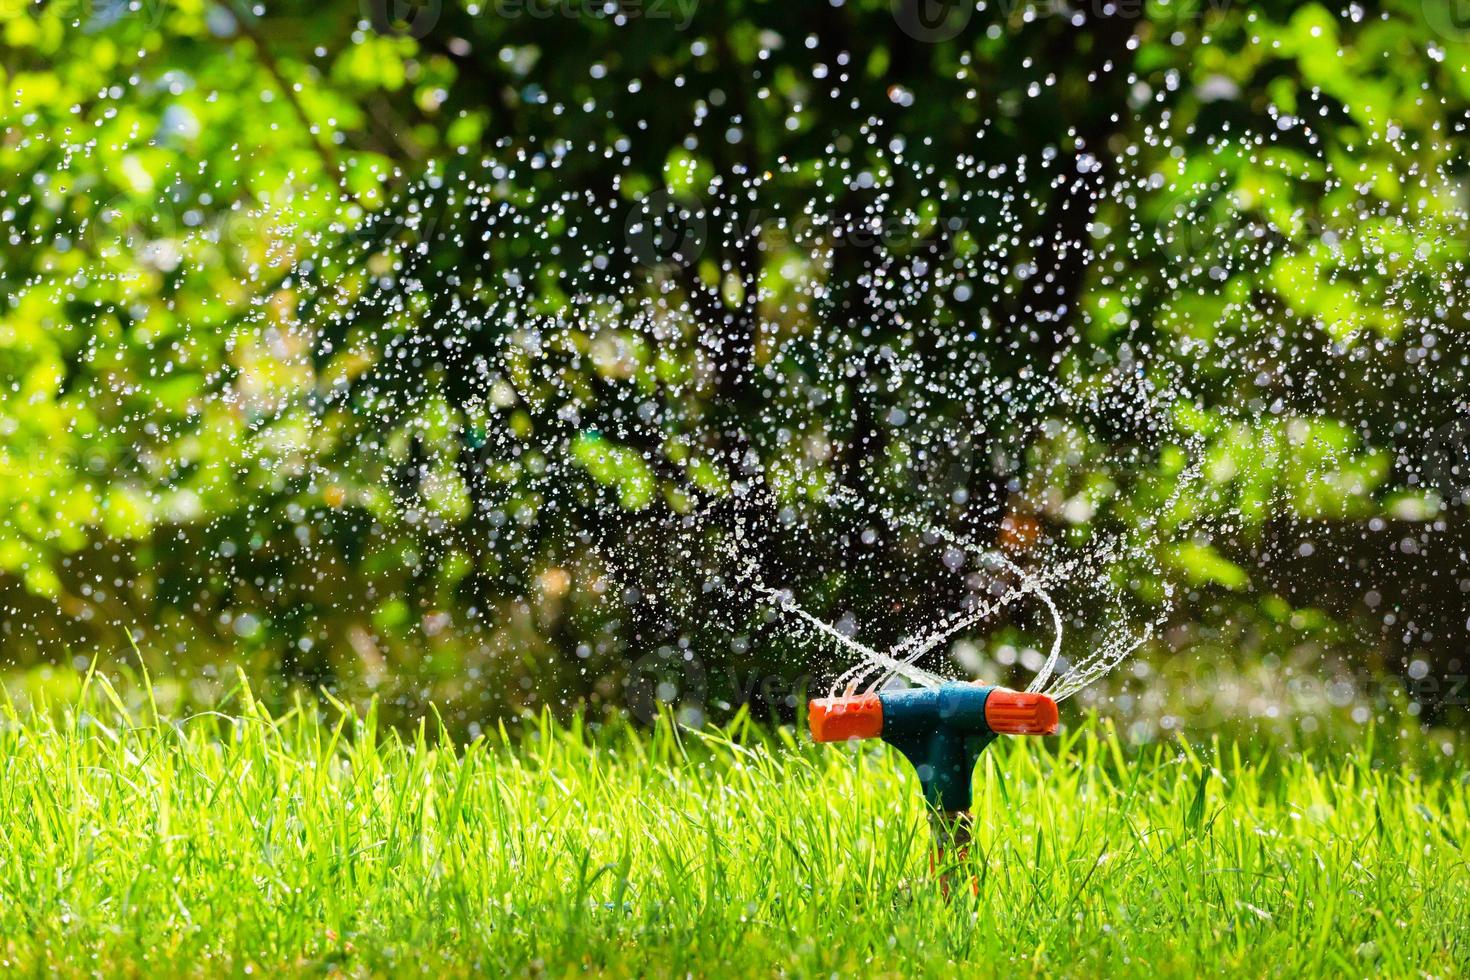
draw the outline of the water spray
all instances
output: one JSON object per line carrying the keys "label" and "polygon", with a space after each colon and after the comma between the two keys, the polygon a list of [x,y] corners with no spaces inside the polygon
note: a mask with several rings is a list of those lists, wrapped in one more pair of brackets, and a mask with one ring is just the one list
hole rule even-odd
{"label": "water spray", "polygon": [[[935,842],[931,866],[943,869],[946,855],[952,848],[960,861],[967,855],[970,836],[973,770],[981,754],[1000,735],[1048,735],[1056,733],[1059,717],[1056,701],[1047,695],[973,683],[948,682],[935,687],[884,690],[875,693],[814,699],[809,704],[809,726],[817,742],[834,742],[878,737],[898,750],[916,769],[929,812]],[[941,880],[948,889],[948,878],[941,869]]]}

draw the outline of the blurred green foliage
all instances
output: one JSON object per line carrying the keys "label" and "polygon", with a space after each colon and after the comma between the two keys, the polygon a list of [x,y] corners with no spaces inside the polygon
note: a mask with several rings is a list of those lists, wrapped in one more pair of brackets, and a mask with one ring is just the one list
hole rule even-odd
{"label": "blurred green foliage", "polygon": [[[315,324],[296,321],[294,261],[352,243],[352,229],[414,178],[489,154],[553,145],[626,147],[614,164],[590,152],[499,193],[512,200],[566,187],[683,194],[719,175],[823,158],[833,137],[876,117],[921,160],[953,160],[985,125],[1013,156],[1117,154],[1192,191],[1142,203],[1103,200],[1092,217],[1062,207],[1069,189],[1036,181],[1019,239],[1097,238],[1097,254],[1141,212],[1173,230],[1156,254],[1046,255],[1072,329],[1111,352],[1141,323],[1178,356],[1234,349],[1239,358],[1204,358],[1197,401],[1177,405],[1178,425],[1204,439],[1206,490],[1179,500],[1166,528],[1203,512],[1239,516],[1230,540],[1167,541],[1160,555],[1194,590],[1187,606],[1199,620],[1259,624],[1283,650],[1314,640],[1267,601],[1369,624],[1389,660],[1403,639],[1361,595],[1323,595],[1330,569],[1272,572],[1264,560],[1284,525],[1342,538],[1349,562],[1397,529],[1432,520],[1452,557],[1464,520],[1417,487],[1388,447],[1396,402],[1365,374],[1296,399],[1293,376],[1325,368],[1292,339],[1310,332],[1410,358],[1445,286],[1433,273],[1465,258],[1456,200],[1414,178],[1452,170],[1470,90],[1470,44],[1435,0],[1333,10],[1316,4],[1147,3],[1100,7],[1078,22],[1058,6],[998,5],[922,41],[886,1],[807,5],[743,2],[627,7],[619,18],[593,5],[226,4],[200,0],[12,2],[0,6],[0,67],[7,80],[0,203],[9,237],[0,246],[0,602],[5,656],[20,663],[120,648],[128,628],[151,657],[208,671],[225,659],[310,682],[356,679],[409,710],[431,699],[483,715],[563,696],[617,702],[620,664],[643,650],[633,627],[604,608],[605,579],[573,525],[528,489],[501,518],[545,530],[523,545],[425,556],[422,527],[405,521],[393,474],[427,453],[431,470],[416,487],[428,522],[471,523],[476,492],[455,465],[480,430],[525,438],[526,455],[489,462],[490,477],[512,486],[537,464],[531,436],[554,410],[528,367],[503,406],[445,397],[419,402],[362,452],[369,413],[255,425],[307,389],[371,372],[357,345],[301,374]],[[627,509],[726,487],[731,469],[703,437],[753,413],[754,398],[682,387],[694,369],[690,345],[649,346],[630,330],[616,349],[588,348],[575,384],[594,403],[605,382],[651,367],[661,382],[648,397],[688,399],[695,430],[650,446],[627,446],[589,426],[572,444],[571,461]],[[1031,452],[1035,519],[1064,525],[1066,503],[1130,485],[1113,503],[1117,518],[1137,522],[1167,501],[1184,461],[1166,453],[1153,473],[1109,474],[1087,464],[1087,449],[1063,432]],[[685,274],[719,284],[723,266],[751,259],[767,284],[804,257],[789,243],[756,257],[709,253]],[[1311,112],[1311,126],[1249,153],[1217,134],[1276,131],[1282,116]],[[914,446],[891,431],[886,456],[863,464],[871,479],[898,480]],[[1218,290],[1179,290],[1167,271],[1181,265],[1224,270]],[[1216,233],[1246,223],[1292,245],[1262,267],[1249,236]],[[807,78],[814,57],[842,72],[852,99],[830,99]],[[1465,600],[1451,576],[1426,601],[1451,627]],[[1159,141],[1134,109],[1166,106],[1177,138]],[[1017,360],[1048,365],[1057,342],[1041,328]],[[696,116],[710,133],[739,127],[739,142],[686,145]],[[1032,296],[1010,281],[997,301],[1018,319]],[[345,289],[365,290],[371,269],[344,272]],[[796,200],[820,184],[815,174],[781,192]],[[733,279],[723,285],[728,311],[747,302]],[[779,474],[784,451],[767,443],[763,465]],[[415,310],[428,323],[441,297],[423,296]],[[1089,364],[1059,364],[1085,386]]]}

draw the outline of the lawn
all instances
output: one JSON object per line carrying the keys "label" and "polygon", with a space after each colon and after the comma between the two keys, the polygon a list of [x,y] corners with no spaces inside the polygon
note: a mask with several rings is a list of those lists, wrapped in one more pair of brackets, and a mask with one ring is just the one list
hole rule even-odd
{"label": "lawn", "polygon": [[975,871],[979,889],[946,895],[927,874],[927,828],[911,774],[886,750],[816,746],[792,729],[632,730],[540,721],[451,748],[433,723],[403,738],[346,709],[299,709],[271,718],[243,689],[218,711],[171,719],[128,708],[107,683],[94,677],[80,697],[62,705],[8,709],[0,733],[0,945],[4,971],[157,975],[243,973],[654,975],[933,975],[1464,974],[1470,967],[1470,815],[1465,764],[1422,737],[1389,741],[1381,732],[1334,751],[1275,753],[1268,744],[1126,746],[1106,722],[1088,718],[1048,740],[1004,741],[988,753],[977,776]]}

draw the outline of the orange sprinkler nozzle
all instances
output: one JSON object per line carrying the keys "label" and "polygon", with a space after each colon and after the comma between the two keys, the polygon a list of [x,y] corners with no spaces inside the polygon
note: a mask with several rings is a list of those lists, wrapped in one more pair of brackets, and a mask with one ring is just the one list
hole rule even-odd
{"label": "orange sprinkler nozzle", "polygon": [[814,739],[819,742],[830,742],[877,737],[881,733],[883,725],[882,702],[876,693],[849,697],[817,699],[811,701],[809,707],[809,723]]}
{"label": "orange sprinkler nozzle", "polygon": [[1049,696],[1037,693],[1020,692],[1004,689],[994,689],[985,703],[985,717],[987,725],[995,732],[1013,735],[1052,735],[1057,731],[1059,724],[1059,714],[1056,702]]}

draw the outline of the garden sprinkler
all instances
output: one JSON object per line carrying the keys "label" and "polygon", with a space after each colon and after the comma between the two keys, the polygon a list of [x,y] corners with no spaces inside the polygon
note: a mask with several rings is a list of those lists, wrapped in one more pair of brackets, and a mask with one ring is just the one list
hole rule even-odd
{"label": "garden sprinkler", "polygon": [[[889,690],[854,696],[814,699],[809,704],[809,725],[816,742],[831,742],[879,737],[902,753],[916,769],[928,807],[936,844],[930,867],[942,866],[945,854],[953,846],[961,860],[967,854],[970,834],[973,771],[980,754],[999,734],[1047,735],[1056,733],[1059,717],[1056,703],[1050,696],[970,683],[946,683],[937,687]],[[948,892],[948,877],[940,879]]]}

